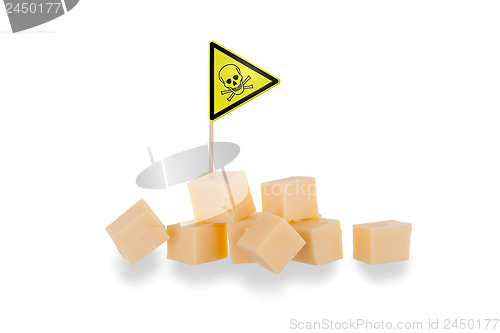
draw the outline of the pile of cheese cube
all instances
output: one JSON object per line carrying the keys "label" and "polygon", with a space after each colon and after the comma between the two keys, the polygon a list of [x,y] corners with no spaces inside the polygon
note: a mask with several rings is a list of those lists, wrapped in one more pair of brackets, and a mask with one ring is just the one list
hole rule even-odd
{"label": "pile of cheese cube", "polygon": [[[257,213],[245,174],[241,171],[219,171],[204,175],[188,183],[194,215],[194,220],[171,225],[165,227],[143,199],[138,202],[109,226],[107,230],[122,256],[132,265],[167,240],[167,258],[194,265],[228,258],[228,249],[232,263],[255,263],[275,273],[280,273],[291,260],[316,265],[320,265],[343,258],[341,226],[338,220],[323,218],[318,214],[315,177],[293,177],[261,183],[262,211]],[[353,230],[359,242],[354,250],[355,258],[372,264],[408,259],[410,224],[392,221],[356,225]],[[380,235],[385,242],[378,254],[373,251],[372,243],[378,243],[376,235]],[[395,242],[387,242],[387,232],[379,230],[391,230]],[[401,242],[401,235],[405,240],[407,234],[408,244]]]}

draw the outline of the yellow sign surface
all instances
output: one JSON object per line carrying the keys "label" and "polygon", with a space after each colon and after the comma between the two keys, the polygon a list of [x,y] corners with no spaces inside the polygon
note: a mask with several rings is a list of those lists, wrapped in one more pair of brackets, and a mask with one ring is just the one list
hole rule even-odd
{"label": "yellow sign surface", "polygon": [[210,42],[209,53],[210,60],[209,69],[209,100],[209,117],[210,121],[214,121],[255,97],[266,91],[279,83],[279,79],[275,77],[218,44],[214,42]]}

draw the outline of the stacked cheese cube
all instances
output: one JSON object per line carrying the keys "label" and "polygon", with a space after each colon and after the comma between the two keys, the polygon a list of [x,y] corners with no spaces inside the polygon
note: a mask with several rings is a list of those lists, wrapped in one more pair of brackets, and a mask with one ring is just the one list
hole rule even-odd
{"label": "stacked cheese cube", "polygon": [[227,256],[227,244],[226,233],[218,230],[227,230],[230,254],[232,263],[256,263],[273,272],[280,273],[290,260],[319,265],[342,258],[342,246],[340,224],[335,220],[321,219],[318,212],[314,177],[292,177],[262,184],[262,198],[263,212],[256,212],[255,207],[244,172],[215,172],[198,178],[188,184],[195,220],[169,226],[167,230],[171,238],[168,242],[168,258],[187,263],[196,264],[221,259]]}

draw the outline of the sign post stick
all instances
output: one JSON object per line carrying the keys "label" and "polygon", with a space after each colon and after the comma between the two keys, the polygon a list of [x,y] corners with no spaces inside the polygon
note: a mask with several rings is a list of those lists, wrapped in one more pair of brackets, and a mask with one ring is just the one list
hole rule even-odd
{"label": "sign post stick", "polygon": [[213,122],[211,121],[209,121],[209,167],[210,173],[213,173],[214,169],[213,154],[213,134],[214,130],[213,127]]}

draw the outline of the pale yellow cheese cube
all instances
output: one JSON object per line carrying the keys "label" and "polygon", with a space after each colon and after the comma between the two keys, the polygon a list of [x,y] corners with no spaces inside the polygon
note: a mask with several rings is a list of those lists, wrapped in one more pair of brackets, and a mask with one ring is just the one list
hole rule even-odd
{"label": "pale yellow cheese cube", "polygon": [[299,251],[305,244],[305,242],[289,223],[282,218],[273,214],[264,212],[239,239],[237,245],[246,255],[265,268],[277,274],[281,272],[288,263]]}
{"label": "pale yellow cheese cube", "polygon": [[227,258],[227,237],[225,224],[201,223],[195,223],[182,226],[180,223],[167,226],[167,230],[171,238],[167,244],[167,258],[189,264],[195,265],[215,261],[222,259]]}
{"label": "pale yellow cheese cube", "polygon": [[342,233],[339,220],[319,218],[290,223],[292,226],[306,242],[305,246],[301,249],[292,260],[315,265],[321,265],[330,262],[338,260],[343,258],[342,237]]}
{"label": "pale yellow cheese cube", "polygon": [[230,258],[232,263],[254,263],[254,261],[243,252],[237,245],[237,243],[241,237],[250,227],[256,221],[261,219],[263,213],[257,212],[244,219],[239,221],[226,224],[228,233],[228,237],[230,254]]}
{"label": "pale yellow cheese cube", "polygon": [[134,264],[170,238],[164,226],[144,200],[141,199],[110,225],[106,229],[116,246],[121,255],[132,265]]}
{"label": "pale yellow cheese cube", "polygon": [[263,212],[269,212],[282,217],[288,221],[297,221],[305,219],[310,219],[319,217],[316,193],[316,185],[314,177],[290,177],[273,181],[265,182],[261,184],[262,205]]}
{"label": "pale yellow cheese cube", "polygon": [[410,243],[410,237],[412,225],[408,223],[391,220],[387,221],[359,224],[353,226],[353,258],[369,264],[379,264],[400,261],[409,259]]}
{"label": "pale yellow cheese cube", "polygon": [[195,220],[213,223],[228,223],[240,220],[254,213],[256,209],[251,195],[246,177],[244,171],[226,171],[227,184],[222,171],[218,171],[200,177],[188,183],[188,187],[191,199]]}

